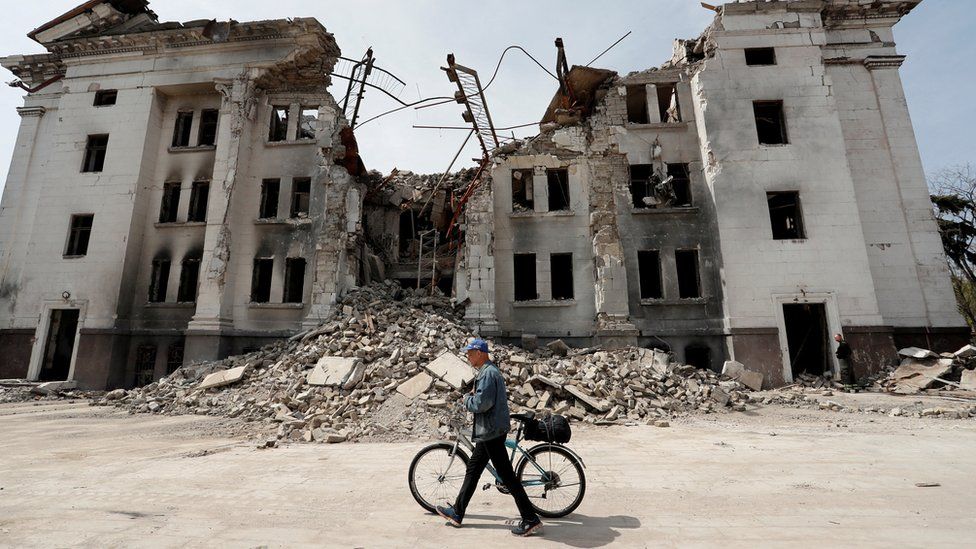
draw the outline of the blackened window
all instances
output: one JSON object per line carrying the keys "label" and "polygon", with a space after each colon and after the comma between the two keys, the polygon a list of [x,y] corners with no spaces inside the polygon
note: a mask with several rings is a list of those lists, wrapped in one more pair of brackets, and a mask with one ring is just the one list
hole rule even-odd
{"label": "blackened window", "polygon": [[80,215],[73,215],[71,218],[68,241],[64,255],[69,257],[80,256],[86,256],[88,248],[93,222],[94,214],[82,214]]}
{"label": "blackened window", "polygon": [[692,195],[690,185],[689,168],[687,164],[667,164],[667,173],[672,179],[671,185],[673,190],[674,200],[672,205],[676,207],[689,207],[693,205]]}
{"label": "blackened window", "polygon": [[255,258],[253,267],[251,291],[251,302],[256,303],[268,303],[270,299],[273,264],[273,258]]}
{"label": "blackened window", "polygon": [[790,192],[773,192],[767,193],[767,199],[773,236],[775,240],[798,239],[806,239],[800,205],[799,192]]}
{"label": "blackened window", "polygon": [[300,117],[297,132],[297,139],[314,139],[316,136],[316,128],[318,117],[318,107],[302,106],[300,113]]}
{"label": "blackened window", "polygon": [[94,106],[112,106],[116,104],[118,94],[117,90],[100,90],[95,93],[94,102]]}
{"label": "blackened window", "polygon": [[538,295],[536,281],[536,258],[535,254],[515,254],[513,259],[514,271],[514,297],[515,301],[528,301],[538,299]]}
{"label": "blackened window", "polygon": [[277,217],[280,187],[280,179],[266,179],[262,181],[260,209],[259,216],[260,219],[272,219]]}
{"label": "blackened window", "polygon": [[148,301],[151,303],[162,303],[166,301],[168,285],[168,281],[171,263],[169,259],[155,259],[152,263],[152,268]]}
{"label": "blackened window", "polygon": [[109,137],[108,135],[92,135],[87,138],[86,149],[82,171],[85,172],[99,172],[103,171]]}
{"label": "blackened window", "polygon": [[183,366],[185,346],[183,341],[178,342],[175,342],[169,345],[167,359],[167,375],[171,374],[181,367]]}
{"label": "blackened window", "polygon": [[572,258],[572,254],[568,253],[563,253],[559,254],[551,254],[550,258],[551,280],[552,299],[557,300],[568,300],[574,298],[573,270]]}
{"label": "blackened window", "polygon": [[310,178],[294,178],[292,188],[290,217],[294,218],[301,217],[307,217],[309,212],[310,194],[310,188],[311,182]]}
{"label": "blackened window", "polygon": [[649,123],[649,118],[647,100],[647,89],[644,84],[627,86],[626,90],[627,116],[629,122],[639,124],[645,124]]}
{"label": "blackened window", "polygon": [[186,258],[182,261],[179,287],[177,301],[183,303],[191,303],[196,302],[198,288],[199,274],[201,259],[196,256],[191,258]]}
{"label": "blackened window", "polygon": [[762,48],[745,48],[745,57],[747,65],[751,66],[774,65],[776,64],[775,48],[767,47]]}
{"label": "blackened window", "polygon": [[178,182],[164,183],[164,185],[159,217],[159,223],[173,223],[177,221],[177,217],[181,191],[181,183]]}
{"label": "blackened window", "polygon": [[136,349],[135,372],[135,378],[134,382],[135,386],[140,387],[147,385],[153,382],[155,377],[155,366],[157,353],[157,349],[155,345],[141,345]]}
{"label": "blackened window", "polygon": [[661,83],[656,85],[658,103],[658,107],[660,112],[660,118],[662,122],[671,123],[676,123],[681,121],[681,114],[678,100],[676,83]]}
{"label": "blackened window", "polygon": [[206,109],[201,112],[200,126],[198,138],[198,145],[203,146],[212,146],[216,144],[219,116],[219,111],[216,109]]}
{"label": "blackened window", "polygon": [[192,183],[189,208],[187,219],[188,222],[206,222],[207,214],[210,182],[202,181]]}
{"label": "blackened window", "polygon": [[522,169],[518,170],[512,170],[512,202],[514,211],[530,211],[534,209],[534,188],[533,184],[534,173],[534,169]]}
{"label": "blackened window", "polygon": [[548,186],[548,199],[549,211],[561,211],[570,209],[570,199],[569,178],[567,169],[551,169],[547,170]]}
{"label": "blackened window", "polygon": [[660,253],[654,249],[647,251],[638,251],[638,265],[640,285],[640,293],[641,299],[659,299],[663,298],[663,287],[661,274]]}
{"label": "blackened window", "polygon": [[306,266],[306,260],[303,258],[287,258],[286,262],[284,296],[284,303],[302,303],[304,299],[304,285]]}
{"label": "blackened window", "polygon": [[676,250],[675,257],[677,270],[679,293],[680,299],[691,299],[701,297],[701,292],[699,270],[699,255],[697,250]]}
{"label": "blackened window", "polygon": [[657,202],[654,200],[644,200],[654,196],[654,190],[652,186],[651,178],[654,168],[650,165],[630,165],[630,186],[634,208],[648,208],[653,203]]}
{"label": "blackened window", "polygon": [[175,147],[188,147],[190,144],[190,139],[194,112],[178,112],[175,125],[172,146]]}
{"label": "blackened window", "polygon": [[759,141],[760,144],[772,145],[787,144],[788,140],[782,101],[756,101],[754,104],[754,111]]}
{"label": "blackened window", "polygon": [[274,142],[278,142],[287,140],[287,133],[289,122],[289,106],[274,106],[272,109],[269,137],[269,141]]}

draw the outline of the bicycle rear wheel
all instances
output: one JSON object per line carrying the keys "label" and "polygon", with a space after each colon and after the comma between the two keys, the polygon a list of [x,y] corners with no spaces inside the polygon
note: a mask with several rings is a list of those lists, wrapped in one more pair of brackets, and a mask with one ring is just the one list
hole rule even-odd
{"label": "bicycle rear wheel", "polygon": [[549,518],[559,518],[572,513],[581,503],[585,493],[586,483],[582,465],[573,454],[561,446],[544,444],[528,450],[529,457],[523,457],[519,462],[516,469],[516,477],[523,485],[531,503],[539,515]]}
{"label": "bicycle rear wheel", "polygon": [[457,496],[464,478],[469,458],[465,452],[459,448],[453,456],[454,444],[446,442],[440,442],[425,447],[414,457],[410,465],[408,475],[409,488],[415,500],[428,512],[435,513],[437,505],[452,501]]}

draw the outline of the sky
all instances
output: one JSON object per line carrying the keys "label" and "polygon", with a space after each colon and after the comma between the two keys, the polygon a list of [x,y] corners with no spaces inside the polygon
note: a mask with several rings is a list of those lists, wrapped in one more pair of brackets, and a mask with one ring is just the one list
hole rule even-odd
{"label": "sky", "polygon": [[[593,65],[623,74],[661,64],[670,58],[673,38],[697,37],[715,16],[693,0],[616,0],[601,2],[577,0],[484,0],[464,3],[441,0],[357,0],[353,2],[294,0],[155,0],[151,6],[163,22],[212,19],[241,21],[315,16],[334,35],[345,57],[359,59],[372,46],[377,64],[407,82],[399,98],[408,103],[427,97],[452,95],[455,89],[440,69],[453,52],[458,63],[478,70],[484,84],[492,76],[502,51],[510,45],[520,45],[553,72],[555,63],[554,38],[564,38],[569,64],[586,64],[628,31],[633,33]],[[894,29],[899,52],[908,56],[901,73],[926,172],[931,174],[945,167],[976,162],[973,134],[976,129],[976,43],[970,35],[976,19],[971,3],[958,0],[926,0]],[[356,134],[366,167],[388,173],[393,167],[424,173],[444,172],[467,135],[466,131],[414,129],[414,125],[464,126],[460,105],[452,103],[421,110],[410,108],[362,125]],[[553,94],[557,82],[520,51],[509,51],[486,97],[496,127],[507,127],[539,121]],[[0,37],[0,55],[43,53],[43,48],[26,37],[27,32],[82,2],[78,0],[47,0],[18,5],[18,9],[5,11],[4,33]],[[24,92],[16,88],[0,87],[0,185],[4,184],[20,120],[15,109],[22,104]],[[399,106],[379,92],[367,93],[360,121]],[[473,139],[454,168],[472,166],[472,159],[481,155]],[[330,91],[338,97],[345,93],[345,82],[337,79]],[[533,135],[538,127],[515,130],[515,136]],[[3,69],[3,82],[15,79]]]}

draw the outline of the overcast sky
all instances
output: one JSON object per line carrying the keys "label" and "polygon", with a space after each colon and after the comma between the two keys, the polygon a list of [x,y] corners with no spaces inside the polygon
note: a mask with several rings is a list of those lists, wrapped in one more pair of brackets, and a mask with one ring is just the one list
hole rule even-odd
{"label": "overcast sky", "polygon": [[[448,53],[455,52],[458,63],[477,69],[486,83],[502,51],[509,45],[519,44],[553,71],[556,36],[564,39],[570,64],[585,64],[629,30],[634,33],[594,65],[625,73],[658,65],[670,57],[672,38],[698,36],[714,16],[695,0],[618,0],[602,2],[575,0],[485,0],[474,2],[369,0],[343,1],[274,0],[156,0],[151,4],[161,20],[230,19],[241,21],[305,16],[318,18],[336,38],[344,56],[358,58],[372,45],[378,64],[408,83],[400,98],[409,103],[423,97],[451,95],[454,89],[440,69]],[[931,173],[944,167],[976,161],[973,133],[976,126],[976,62],[976,42],[971,38],[976,19],[971,3],[957,0],[927,0],[895,28],[898,49],[909,57],[901,71],[926,171]],[[443,172],[466,135],[463,131],[412,129],[413,125],[462,125],[460,105],[452,104],[418,111],[411,109],[368,123],[356,132],[366,167],[387,172],[394,167],[419,172]],[[556,82],[520,52],[508,53],[496,81],[487,93],[489,106],[497,128],[538,121],[552,96]],[[45,0],[23,4],[4,12],[4,32],[0,37],[0,55],[43,52],[42,47],[26,38],[27,32],[78,4],[82,0]],[[14,108],[22,104],[22,90],[2,87],[0,95],[0,184],[4,183],[20,119]],[[362,120],[398,105],[378,93],[367,94]],[[478,153],[473,141],[460,159],[468,166]],[[331,89],[336,96],[345,92],[345,82],[339,80]],[[530,128],[516,131],[516,136],[536,133]],[[14,79],[5,70],[3,82]]]}

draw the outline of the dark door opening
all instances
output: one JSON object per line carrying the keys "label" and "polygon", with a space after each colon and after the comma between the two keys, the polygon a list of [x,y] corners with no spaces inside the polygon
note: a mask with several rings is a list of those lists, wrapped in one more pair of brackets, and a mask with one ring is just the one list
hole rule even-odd
{"label": "dark door opening", "polygon": [[39,376],[39,381],[64,381],[68,379],[80,312],[78,309],[53,309],[51,313],[48,333],[43,362]]}
{"label": "dark door opening", "polygon": [[784,319],[792,373],[794,380],[801,374],[806,373],[810,375],[820,376],[832,372],[832,363],[830,357],[830,347],[825,305],[821,304],[784,304]]}
{"label": "dark door opening", "polygon": [[711,355],[710,348],[706,346],[698,344],[695,344],[685,347],[685,363],[699,369],[711,369]]}

